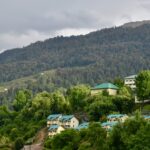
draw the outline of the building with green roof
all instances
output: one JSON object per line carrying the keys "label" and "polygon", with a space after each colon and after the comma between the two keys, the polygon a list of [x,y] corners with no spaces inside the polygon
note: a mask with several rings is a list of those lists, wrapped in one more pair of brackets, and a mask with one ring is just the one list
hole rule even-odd
{"label": "building with green roof", "polygon": [[115,85],[111,83],[103,83],[98,85],[97,85],[91,89],[91,95],[95,95],[104,92],[102,91],[107,91],[109,95],[116,95],[118,90],[120,89]]}
{"label": "building with green roof", "polygon": [[48,136],[51,137],[59,133],[60,133],[66,129],[61,126],[57,125],[51,125],[48,129]]}
{"label": "building with green roof", "polygon": [[52,114],[48,116],[47,119],[47,127],[50,127],[50,125],[55,125],[59,124],[59,120],[62,116],[62,114]]}
{"label": "building with green roof", "polygon": [[79,122],[77,118],[73,115],[61,115],[63,116],[59,119],[60,125],[66,128],[76,128],[79,124]]}

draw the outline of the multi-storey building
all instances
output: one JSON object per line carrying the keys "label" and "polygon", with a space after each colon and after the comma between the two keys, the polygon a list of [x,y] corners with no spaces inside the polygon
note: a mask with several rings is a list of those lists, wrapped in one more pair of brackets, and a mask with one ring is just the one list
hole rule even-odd
{"label": "multi-storey building", "polygon": [[58,125],[59,124],[59,120],[62,115],[63,114],[52,114],[48,116],[47,119],[47,127],[50,127],[52,125]]}
{"label": "multi-storey building", "polygon": [[130,88],[134,90],[136,87],[135,82],[135,78],[136,80],[137,75],[133,75],[125,77],[124,81],[125,85],[129,86]]}
{"label": "multi-storey building", "polygon": [[129,117],[125,114],[111,114],[107,116],[108,121],[111,122],[118,121],[123,122]]}
{"label": "multi-storey building", "polygon": [[47,119],[48,135],[51,136],[55,135],[55,134],[59,133],[67,128],[76,128],[79,124],[79,122],[77,118],[73,115],[68,115],[56,114],[52,114],[48,116]]}

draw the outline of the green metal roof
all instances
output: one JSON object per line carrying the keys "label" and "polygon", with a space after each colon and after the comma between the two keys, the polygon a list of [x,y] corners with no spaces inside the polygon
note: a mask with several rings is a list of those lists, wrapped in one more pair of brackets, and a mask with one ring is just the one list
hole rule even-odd
{"label": "green metal roof", "polygon": [[81,124],[76,128],[77,130],[84,129],[88,128],[89,124],[89,122],[85,122]]}
{"label": "green metal roof", "polygon": [[93,90],[100,89],[114,89],[118,90],[119,88],[111,83],[103,83],[99,85],[96,85],[93,89],[92,87]]}
{"label": "green metal roof", "polygon": [[103,122],[101,125],[103,126],[101,127],[108,126],[112,127],[118,123],[117,121],[114,121],[110,122]]}
{"label": "green metal roof", "polygon": [[69,121],[75,116],[73,115],[63,115],[60,119],[60,121],[64,122]]}
{"label": "green metal roof", "polygon": [[52,114],[48,116],[47,119],[48,120],[55,120],[59,118],[59,117],[63,115],[60,114]]}
{"label": "green metal roof", "polygon": [[111,114],[106,117],[109,119],[114,118],[118,118],[123,117],[128,115],[125,114]]}
{"label": "green metal roof", "polygon": [[59,126],[60,125],[51,125],[48,130],[49,131],[57,130]]}

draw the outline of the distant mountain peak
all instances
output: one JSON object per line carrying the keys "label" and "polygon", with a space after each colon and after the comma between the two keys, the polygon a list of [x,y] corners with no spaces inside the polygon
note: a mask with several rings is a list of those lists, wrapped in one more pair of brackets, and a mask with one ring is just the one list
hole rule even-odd
{"label": "distant mountain peak", "polygon": [[142,20],[144,21],[139,21],[126,23],[121,26],[124,27],[126,28],[127,27],[135,28],[146,24],[150,24],[150,20]]}

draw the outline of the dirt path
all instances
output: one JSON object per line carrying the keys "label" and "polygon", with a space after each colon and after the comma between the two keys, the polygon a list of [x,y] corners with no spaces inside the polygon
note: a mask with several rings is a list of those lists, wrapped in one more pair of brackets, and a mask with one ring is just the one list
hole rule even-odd
{"label": "dirt path", "polygon": [[35,138],[32,145],[25,145],[23,149],[21,150],[42,150],[43,148],[44,140],[47,136],[47,128],[46,127],[42,129],[37,133],[37,136],[36,134]]}
{"label": "dirt path", "polygon": [[47,127],[46,127],[42,129],[37,133],[37,136],[36,134],[35,138],[33,142],[33,144],[43,143],[45,138],[46,138],[47,134]]}
{"label": "dirt path", "polygon": [[43,149],[43,145],[41,144],[35,144],[31,145],[25,145],[23,149],[21,150],[42,150]]}

